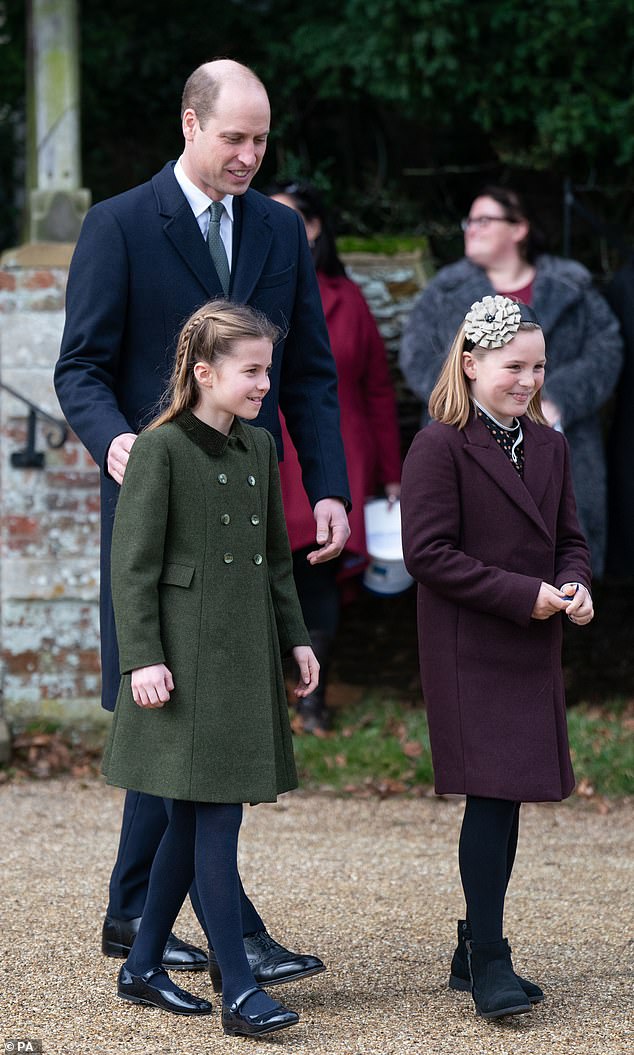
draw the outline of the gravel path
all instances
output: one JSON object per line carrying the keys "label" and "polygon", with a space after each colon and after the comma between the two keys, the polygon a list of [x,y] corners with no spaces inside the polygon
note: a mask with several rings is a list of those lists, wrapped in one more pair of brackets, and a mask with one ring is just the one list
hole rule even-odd
{"label": "gravel path", "polygon": [[[242,874],[272,933],[293,948],[318,952],[329,965],[328,973],[273,992],[301,1014],[300,1026],[261,1042],[261,1050],[304,1055],[630,1055],[634,1050],[634,1018],[632,1008],[634,802],[614,805],[606,816],[583,804],[524,807],[518,862],[508,901],[507,921],[516,967],[543,985],[548,999],[531,1013],[493,1026],[475,1018],[470,996],[446,989],[449,961],[461,902],[455,852],[462,810],[460,801],[338,799],[294,794],[277,804],[248,809],[242,837]],[[45,1054],[210,1055],[254,1050],[252,1042],[223,1036],[217,1014],[194,1021],[120,1002],[114,993],[118,964],[99,953],[101,919],[120,821],[121,793],[96,782],[61,781],[8,785],[0,788],[2,873],[1,1038],[36,1038]],[[187,906],[177,928],[181,937],[200,942],[196,921]],[[195,994],[211,995],[205,973],[179,976]]]}

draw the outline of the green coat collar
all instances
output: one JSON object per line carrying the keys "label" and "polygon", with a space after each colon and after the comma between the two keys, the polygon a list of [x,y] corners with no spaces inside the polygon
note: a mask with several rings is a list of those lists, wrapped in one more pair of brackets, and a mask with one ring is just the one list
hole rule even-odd
{"label": "green coat collar", "polygon": [[235,417],[229,436],[222,433],[201,421],[189,408],[183,412],[174,419],[175,422],[188,437],[207,454],[217,457],[223,455],[230,441],[240,445],[246,450],[250,450],[251,444],[246,428],[239,419]]}

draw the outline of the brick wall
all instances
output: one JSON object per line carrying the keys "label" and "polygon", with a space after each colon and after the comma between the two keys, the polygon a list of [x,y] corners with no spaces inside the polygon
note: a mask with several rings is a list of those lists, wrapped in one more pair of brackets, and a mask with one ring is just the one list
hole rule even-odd
{"label": "brick wall", "polygon": [[[47,448],[44,425],[38,423],[36,447],[46,453],[43,470],[14,468],[10,454],[26,445],[26,412],[24,405],[0,388],[0,709],[9,725],[16,729],[33,720],[63,721],[79,728],[105,721],[99,705],[98,618],[97,614],[99,526],[98,470],[73,434],[61,449]],[[63,299],[71,246],[39,246],[4,253],[0,270],[0,380],[58,418],[61,414],[51,381],[63,326]],[[418,253],[386,258],[352,253],[345,261],[369,301],[386,341],[399,401],[405,443],[411,438],[418,421],[418,405],[404,385],[395,365],[402,322],[425,278]]]}
{"label": "brick wall", "polygon": [[[4,718],[16,729],[32,720],[68,721],[78,726],[99,719],[98,617],[97,612],[99,525],[98,471],[92,460],[73,435],[60,449],[49,449],[46,440],[47,424],[38,422],[35,447],[45,453],[44,469],[20,469],[11,465],[11,454],[25,447],[28,409],[18,400],[0,388],[0,672]],[[57,418],[61,415],[52,384],[52,369],[57,357],[63,324],[63,300],[71,247],[28,246],[4,256],[0,273],[0,379]]]}

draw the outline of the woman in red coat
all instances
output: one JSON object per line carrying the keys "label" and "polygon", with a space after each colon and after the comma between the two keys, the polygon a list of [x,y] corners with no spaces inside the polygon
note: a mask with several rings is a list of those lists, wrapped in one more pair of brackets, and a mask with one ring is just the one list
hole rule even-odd
{"label": "woman in red coat", "polygon": [[340,561],[311,566],[305,558],[314,547],[314,518],[301,481],[301,469],[287,429],[283,426],[284,458],[280,468],[284,506],[293,555],[295,577],[305,621],[321,666],[320,685],[312,695],[297,703],[306,732],[328,728],[325,694],[329,651],[339,619],[341,581],[362,572],[368,559],[363,513],[365,500],[382,484],[388,499],[395,501],[400,493],[401,456],[396,404],[383,341],[360,290],[347,276],[337,253],[333,232],[321,198],[311,185],[285,184],[273,197],[302,215],[312,251],[332,349],[337,368],[341,424],[352,502],[349,518],[351,534]]}
{"label": "woman in red coat", "polygon": [[560,801],[573,791],[574,779],[568,748],[561,656],[562,612],[577,626],[592,620],[589,550],[578,526],[566,439],[544,422],[539,399],[545,367],[544,336],[530,308],[498,295],[474,304],[458,332],[428,405],[434,421],[417,435],[405,460],[401,511],[406,567],[418,582],[418,614],[421,679],[428,715],[437,793],[467,795],[459,848],[460,873],[467,907],[451,969],[450,988],[472,990],[477,1013],[489,1019],[525,1012],[544,997],[540,987],[515,975],[503,929],[504,900],[516,852],[521,801]]}

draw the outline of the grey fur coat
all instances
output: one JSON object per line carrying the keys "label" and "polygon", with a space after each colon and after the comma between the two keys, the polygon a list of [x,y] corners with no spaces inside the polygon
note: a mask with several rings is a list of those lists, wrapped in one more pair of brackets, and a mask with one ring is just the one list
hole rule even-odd
{"label": "grey fur coat", "polygon": [[[573,479],[580,523],[590,546],[594,575],[599,578],[603,573],[606,537],[606,468],[600,411],[615,390],[622,362],[622,344],[617,321],[601,294],[595,289],[589,271],[575,261],[544,255],[537,258],[532,305],[545,333],[547,362],[544,395],[558,405],[562,414],[562,426],[571,449]],[[424,403],[423,424],[428,420],[426,405],[454,336],[471,304],[495,291],[483,269],[465,258],[440,270],[418,297],[406,322],[401,344],[400,365],[408,384]]]}

